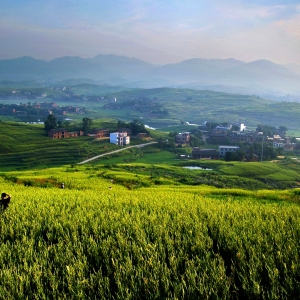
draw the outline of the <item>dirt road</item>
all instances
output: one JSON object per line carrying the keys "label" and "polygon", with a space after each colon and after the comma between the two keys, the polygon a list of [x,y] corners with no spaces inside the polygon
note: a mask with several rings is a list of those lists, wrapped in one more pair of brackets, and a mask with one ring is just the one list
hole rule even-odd
{"label": "dirt road", "polygon": [[136,145],[126,147],[116,150],[106,153],[98,155],[83,161],[77,164],[84,164],[91,161],[104,156],[109,155],[126,150],[132,148],[141,148],[152,144],[156,144],[158,142],[149,142],[147,143]]}

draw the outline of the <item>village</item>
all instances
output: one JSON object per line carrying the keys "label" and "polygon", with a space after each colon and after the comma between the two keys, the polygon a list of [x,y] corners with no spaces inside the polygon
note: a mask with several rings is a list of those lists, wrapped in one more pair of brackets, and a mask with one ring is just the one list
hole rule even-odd
{"label": "village", "polygon": [[[162,148],[167,148],[171,151],[171,147],[184,150],[191,147],[191,154],[179,154],[179,158],[184,159],[193,159],[208,160],[223,159],[228,161],[232,160],[249,161],[259,161],[263,159],[273,159],[285,152],[300,151],[299,143],[286,136],[286,128],[283,126],[277,129],[273,127],[265,125],[268,135],[262,130],[260,131],[247,129],[246,124],[218,125],[209,130],[208,124],[204,123],[197,128],[190,132],[183,132],[174,134],[170,133],[169,138],[158,142],[158,146]],[[108,129],[104,128],[95,128],[85,132],[81,130],[77,131],[69,131],[64,128],[59,128],[51,129],[48,133],[48,137],[54,139],[78,137],[85,135],[92,137],[96,140],[106,140],[113,144],[121,146],[130,145],[130,137],[139,138],[145,140],[152,140],[149,131],[142,126],[140,132],[133,133],[131,128],[119,128],[112,132]],[[194,136],[201,136],[200,145],[195,144],[195,140],[200,140]],[[203,147],[210,144],[209,148]],[[256,129],[263,129],[259,127]]]}
{"label": "village", "polygon": [[33,102],[35,103],[27,102],[29,103],[11,104],[0,104],[0,115],[16,116],[20,117],[25,116],[32,116],[44,118],[50,114],[54,114],[58,116],[65,116],[68,114],[84,114],[86,110],[82,107],[70,105],[60,107],[56,102]]}

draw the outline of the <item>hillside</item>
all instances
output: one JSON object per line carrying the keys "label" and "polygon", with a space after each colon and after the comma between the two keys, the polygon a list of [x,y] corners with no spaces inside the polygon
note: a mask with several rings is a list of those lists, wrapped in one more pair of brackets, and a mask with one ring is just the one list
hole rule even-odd
{"label": "hillside", "polygon": [[126,110],[125,116],[133,118],[142,118],[144,123],[156,127],[164,127],[167,125],[178,124],[182,121],[197,124],[201,124],[205,121],[236,123],[235,122],[245,123],[248,126],[257,126],[257,124],[269,124],[275,126],[279,126],[283,125],[289,128],[300,128],[300,121],[299,117],[300,109],[300,103],[290,102],[277,102],[269,100],[253,95],[246,95],[216,92],[205,90],[197,90],[173,88],[159,88],[155,89],[144,89],[128,91],[116,92],[112,96],[116,97],[118,102],[127,101],[137,98],[143,99],[146,103],[151,99],[155,98],[156,102],[160,104],[169,111],[169,116],[164,119],[152,118],[146,114],[137,113],[131,109]]}
{"label": "hillside", "polygon": [[[298,244],[300,227],[299,191],[260,191],[256,193],[241,190],[215,189],[204,187],[157,187],[131,191],[108,180],[99,178],[97,168],[87,168],[75,171],[71,167],[8,173],[6,177],[0,177],[1,189],[12,196],[10,207],[1,215],[0,222],[1,233],[0,238],[0,294],[3,299],[40,298],[64,298],[117,299],[137,299],[142,295],[147,299],[181,298],[196,299],[295,299],[299,294],[300,249]],[[65,183],[65,189],[58,189],[55,184]],[[29,186],[32,181],[40,183],[40,187]]]}
{"label": "hillside", "polygon": [[79,139],[72,139],[54,140],[47,137],[43,126],[39,125],[29,125],[25,124],[0,122],[0,138],[2,142],[0,145],[0,166],[2,171],[5,170],[39,168],[47,166],[59,166],[69,164],[74,164],[89,157],[114,148],[115,146],[111,144],[105,145],[108,146],[104,149],[102,144],[98,143],[93,143],[93,138],[87,137],[82,137]]}
{"label": "hillside", "polygon": [[[179,148],[168,151],[159,149],[156,145],[138,149],[132,148],[115,154],[111,154],[92,161],[87,164],[87,168],[99,170],[98,178],[112,180],[128,189],[139,189],[143,187],[148,187],[169,185],[175,187],[180,185],[197,186],[205,185],[220,188],[242,188],[246,190],[273,189],[285,189],[298,187],[300,180],[299,160],[284,159],[273,162],[254,163],[232,162],[226,162],[219,160],[206,161],[194,160],[178,160],[178,153],[182,153]],[[0,171],[40,169],[58,166],[72,166],[73,170],[80,169],[78,163],[92,157],[120,148],[106,141],[94,141],[93,137],[84,136],[79,138],[59,139],[51,139],[46,136],[42,126],[0,122],[0,138],[5,142],[0,145]],[[190,170],[182,167],[187,166],[194,166],[203,167],[203,170]],[[132,140],[132,144],[143,143],[143,140]]]}

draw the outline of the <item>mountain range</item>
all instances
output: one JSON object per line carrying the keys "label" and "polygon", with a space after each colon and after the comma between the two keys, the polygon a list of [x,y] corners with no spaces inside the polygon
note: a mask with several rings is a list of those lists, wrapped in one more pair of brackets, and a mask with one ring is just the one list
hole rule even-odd
{"label": "mountain range", "polygon": [[166,87],[179,87],[214,90],[246,94],[253,94],[276,98],[293,97],[300,100],[300,66],[296,64],[279,65],[267,60],[259,60],[248,63],[234,59],[207,59],[195,58],[172,64],[156,65],[134,58],[112,55],[99,55],[92,58],[71,57],[67,56],[54,59],[50,61],[38,60],[31,57],[22,57],[14,59],[0,60],[0,80],[28,80],[57,81],[71,79],[85,78],[96,83],[119,85],[130,87],[143,88]]}

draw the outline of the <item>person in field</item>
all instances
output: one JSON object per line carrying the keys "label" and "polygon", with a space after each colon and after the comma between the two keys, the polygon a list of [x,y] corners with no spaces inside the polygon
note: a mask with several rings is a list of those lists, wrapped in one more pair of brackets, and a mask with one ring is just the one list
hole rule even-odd
{"label": "person in field", "polygon": [[64,189],[65,187],[64,183],[61,184],[61,189]]}
{"label": "person in field", "polygon": [[10,201],[11,197],[10,195],[6,193],[2,193],[1,196],[1,207],[4,211],[5,210],[8,208]]}

